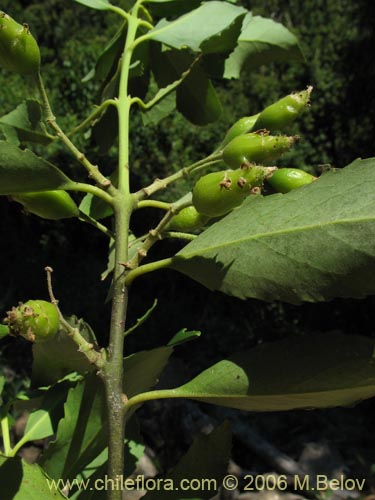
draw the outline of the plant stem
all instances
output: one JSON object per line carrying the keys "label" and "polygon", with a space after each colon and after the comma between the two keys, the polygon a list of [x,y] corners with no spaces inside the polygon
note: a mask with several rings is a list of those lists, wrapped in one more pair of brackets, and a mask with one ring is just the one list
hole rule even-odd
{"label": "plant stem", "polygon": [[51,302],[56,308],[59,315],[60,325],[78,346],[78,351],[83,353],[88,358],[89,362],[95,366],[100,370],[105,366],[105,356],[103,355],[103,351],[99,351],[95,350],[95,346],[87,341],[81,334],[78,328],[75,328],[67,322],[59,308],[58,303],[59,302],[54,295],[52,283],[52,276],[53,270],[49,265],[45,269],[47,276],[47,286]]}
{"label": "plant stem", "polygon": [[95,196],[100,198],[111,206],[113,203],[113,197],[106,192],[102,189],[96,186],[89,184],[77,182],[73,182],[68,184],[65,189],[69,191],[76,191],[80,192],[89,193]]}
{"label": "plant stem", "polygon": [[114,235],[113,235],[112,231],[95,219],[86,214],[81,211],[80,212],[79,219],[91,225],[100,231],[108,237],[114,239]]}
{"label": "plant stem", "polygon": [[92,164],[86,157],[72,142],[62,130],[58,124],[52,110],[44,85],[40,72],[39,72],[36,79],[36,83],[43,102],[45,120],[55,132],[58,137],[65,145],[88,172],[90,177],[100,186],[106,189],[109,193],[113,195],[116,193],[116,189],[106,177],[101,174],[97,166]]}
{"label": "plant stem", "polygon": [[147,208],[145,207],[157,208],[168,211],[172,205],[169,203],[156,200],[144,200],[137,203],[136,209]]}
{"label": "plant stem", "polygon": [[[137,4],[133,8],[132,15],[127,18],[128,22],[127,34],[122,62],[118,101],[117,101],[119,133],[118,184],[118,189],[113,200],[113,205],[115,221],[115,259],[113,281],[113,293],[109,343],[107,361],[103,370],[103,377],[106,390],[106,400],[108,419],[108,478],[115,479],[123,474],[124,466],[125,412],[124,402],[127,398],[123,393],[123,354],[124,334],[128,300],[128,289],[125,282],[126,276],[126,271],[121,263],[126,262],[128,255],[128,238],[130,217],[135,204],[135,197],[130,193],[129,180],[129,119],[131,103],[131,99],[128,95],[128,83],[132,53],[131,46],[135,38],[139,24],[137,17]],[[122,500],[122,491],[110,489],[107,494],[107,500]]]}
{"label": "plant stem", "polygon": [[166,238],[170,238],[181,239],[191,241],[195,239],[196,239],[197,235],[189,233],[173,231],[163,231],[161,235],[163,239]]}
{"label": "plant stem", "polygon": [[142,393],[136,395],[129,399],[125,404],[127,411],[132,407],[136,405],[141,404],[147,401],[159,399],[176,398],[184,398],[189,397],[189,393],[183,394],[178,392],[174,389],[163,389],[161,390],[155,390]]}
{"label": "plant stem", "polygon": [[155,229],[150,230],[148,235],[142,245],[138,250],[135,256],[130,260],[125,262],[125,267],[130,270],[137,268],[142,260],[147,256],[148,252],[154,244],[162,238],[162,232],[174,215],[184,208],[191,205],[191,200],[182,198],[181,200],[173,204],[171,204],[169,209],[156,227]]}
{"label": "plant stem", "polygon": [[128,288],[131,285],[135,279],[142,275],[150,273],[160,269],[167,268],[173,261],[173,257],[169,257],[164,259],[143,265],[136,268],[132,270],[127,274],[125,283]]}
{"label": "plant stem", "polygon": [[95,119],[96,118],[104,113],[105,110],[111,105],[117,106],[116,105],[116,101],[113,99],[109,99],[101,103],[101,105],[96,107],[92,113],[84,120],[78,125],[66,134],[69,137],[83,130],[87,127],[90,126]]}
{"label": "plant stem", "polygon": [[12,449],[11,447],[10,440],[9,427],[9,423],[8,416],[4,416],[1,420],[1,426],[3,442],[4,452],[5,456],[11,456],[10,454]]}
{"label": "plant stem", "polygon": [[187,167],[181,169],[175,173],[162,179],[157,179],[151,184],[145,188],[142,189],[135,194],[138,200],[142,200],[145,198],[149,197],[156,192],[162,189],[164,189],[170,184],[182,178],[187,177],[196,170],[217,164],[222,161],[222,153],[221,152],[217,153],[214,153],[203,159],[199,161],[194,163]]}

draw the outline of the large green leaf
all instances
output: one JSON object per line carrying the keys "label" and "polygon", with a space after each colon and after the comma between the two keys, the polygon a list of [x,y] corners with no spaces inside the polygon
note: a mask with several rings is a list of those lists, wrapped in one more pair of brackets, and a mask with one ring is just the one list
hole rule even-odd
{"label": "large green leaf", "polygon": [[[226,50],[231,48],[233,43],[232,24],[235,23],[235,28],[239,34],[238,18],[243,18],[247,11],[243,8],[232,5],[226,2],[218,1],[210,1],[182,16],[170,22],[163,19],[147,35],[147,39],[156,40],[176,49],[189,48],[196,52],[202,51],[211,52]],[[215,43],[210,43],[211,39],[215,39]]]}
{"label": "large green leaf", "polygon": [[349,167],[328,172],[315,182],[286,194],[277,194],[265,197],[255,196],[248,198],[242,206],[209,228],[181,250],[173,260],[172,267],[186,274],[209,288],[242,298],[252,297],[264,300],[281,300],[292,303],[329,300],[335,297],[364,297],[375,292],[375,159],[355,160]]}
{"label": "large green leaf", "polygon": [[224,76],[227,78],[239,78],[240,73],[244,66],[251,69],[273,61],[279,62],[302,58],[302,54],[298,44],[297,38],[286,28],[282,25],[270,19],[265,18],[248,13],[243,23],[243,29],[241,34],[238,39],[238,45],[226,62]]}
{"label": "large green leaf", "polygon": [[33,142],[45,145],[49,144],[53,138],[49,135],[48,135],[41,122],[42,112],[39,102],[34,100],[26,100],[9,113],[1,117],[0,118],[0,123],[8,140],[17,146],[21,143],[26,142]]}
{"label": "large green leaf", "polygon": [[49,478],[45,475],[42,469],[36,464],[29,464],[19,457],[11,458],[7,458],[0,455],[0,470],[1,492],[1,498],[5,500],[7,499],[18,500],[40,500],[40,498],[47,500],[51,500],[66,499],[66,497],[52,485]]}
{"label": "large green leaf", "polygon": [[70,389],[64,408],[64,416],[58,425],[56,440],[49,445],[41,460],[42,467],[53,479],[74,479],[81,470],[96,457],[106,447],[106,410],[103,384],[96,374],[91,374],[84,380],[79,382],[74,388]]}
{"label": "large green leaf", "polygon": [[[211,499],[215,492],[214,485],[219,485],[226,472],[231,452],[231,432],[228,422],[225,422],[216,428],[208,435],[200,435],[196,438],[186,454],[182,458],[178,464],[163,477],[163,482],[164,488],[157,489],[149,492],[143,497],[146,500],[169,500],[192,499]],[[208,478],[211,480],[210,487],[204,481]],[[191,480],[192,489],[186,489]],[[199,480],[201,486],[199,489]]]}
{"label": "large green leaf", "polygon": [[296,336],[272,343],[261,345],[247,352],[241,352],[208,368],[188,383],[174,390],[165,390],[166,397],[183,397],[248,411],[277,411],[304,408],[323,408],[349,405],[375,395],[375,373],[374,340],[365,337],[346,335],[334,332],[305,336]]}
{"label": "large green leaf", "polygon": [[52,164],[37,156],[29,150],[22,150],[11,144],[0,140],[0,195],[8,195],[22,192],[51,190],[68,188],[74,183],[65,174]]}

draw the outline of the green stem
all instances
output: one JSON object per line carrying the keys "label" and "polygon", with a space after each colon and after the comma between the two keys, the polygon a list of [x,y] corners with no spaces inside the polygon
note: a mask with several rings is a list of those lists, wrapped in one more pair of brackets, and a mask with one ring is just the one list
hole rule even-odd
{"label": "green stem", "polygon": [[173,257],[167,258],[140,266],[132,270],[127,274],[125,282],[126,286],[128,287],[132,284],[134,280],[140,276],[162,269],[169,267],[173,261]]}
{"label": "green stem", "polygon": [[[113,203],[115,222],[115,259],[113,281],[113,293],[108,354],[107,361],[103,370],[103,378],[106,390],[106,402],[108,417],[108,477],[114,479],[123,475],[124,465],[125,411],[124,402],[127,398],[123,393],[123,354],[124,334],[128,300],[128,289],[126,285],[126,271],[121,263],[126,262],[128,257],[128,238],[130,217],[135,204],[135,198],[130,194],[129,177],[129,119],[131,103],[131,99],[128,95],[128,84],[132,52],[131,46],[136,36],[139,23],[137,16],[137,4],[133,8],[132,15],[127,18],[128,22],[127,35],[123,54],[119,90],[119,95],[117,103],[119,132],[118,183],[118,190],[114,198]],[[110,489],[107,494],[107,500],[122,500],[122,491]]]}
{"label": "green stem", "polygon": [[124,336],[127,336],[137,329],[140,326],[148,319],[157,305],[158,301],[159,300],[155,299],[153,304],[146,312],[142,317],[137,319],[136,323],[129,328],[124,332]]}
{"label": "green stem", "polygon": [[112,239],[114,239],[114,234],[104,225],[100,223],[100,222],[86,214],[80,210],[79,213],[80,211],[79,219],[91,225],[100,231],[107,236]]}
{"label": "green stem", "polygon": [[173,389],[166,389],[162,390],[158,390],[150,391],[144,393],[138,394],[134,396],[127,401],[125,405],[127,412],[132,407],[143,403],[149,401],[158,399],[179,398],[186,398],[187,396],[180,393]]}
{"label": "green stem", "polygon": [[125,267],[130,270],[137,268],[142,260],[147,256],[148,252],[154,244],[162,238],[162,234],[161,234],[163,230],[174,216],[181,210],[186,207],[191,205],[191,199],[184,200],[185,197],[179,201],[173,204],[171,204],[169,209],[156,227],[155,229],[150,230],[148,235],[142,245],[138,250],[135,256],[130,260],[126,261]]}
{"label": "green stem", "polygon": [[109,99],[105,101],[99,106],[84,120],[81,123],[66,134],[69,137],[83,130],[92,124],[93,121],[99,116],[104,113],[104,112],[110,105],[116,106],[116,101],[113,99]]}
{"label": "green stem", "polygon": [[222,160],[222,153],[220,152],[211,155],[199,161],[194,163],[187,167],[181,169],[175,173],[162,179],[156,179],[153,183],[137,192],[135,195],[138,200],[142,200],[145,198],[149,197],[156,192],[162,189],[164,189],[170,184],[178,180],[188,176],[192,173],[198,169],[204,168],[220,163]]}
{"label": "green stem", "polygon": [[163,239],[166,238],[171,238],[182,239],[190,241],[196,239],[197,235],[189,233],[172,231],[163,231],[161,235]]}
{"label": "green stem", "polygon": [[112,206],[113,204],[113,197],[106,192],[102,189],[96,186],[89,184],[76,182],[66,185],[65,189],[69,191],[76,191],[80,192],[89,193],[95,196],[100,198],[107,203]]}
{"label": "green stem", "polygon": [[78,328],[73,327],[64,317],[58,305],[58,301],[54,295],[52,283],[52,277],[53,269],[48,266],[45,269],[47,276],[47,285],[51,303],[54,304],[59,315],[60,326],[72,339],[78,345],[78,351],[83,353],[87,357],[90,362],[100,370],[104,367],[106,362],[104,352],[95,350],[95,346],[87,341],[81,334]]}
{"label": "green stem", "polygon": [[55,132],[57,136],[71,152],[77,160],[88,172],[90,178],[91,178],[100,186],[106,189],[112,195],[116,193],[116,189],[107,178],[100,173],[98,166],[92,164],[86,157],[72,142],[62,130],[58,124],[52,110],[44,85],[40,72],[39,72],[36,79],[36,83],[43,103],[45,119],[46,121]]}
{"label": "green stem", "polygon": [[171,208],[171,204],[169,203],[164,202],[156,200],[144,200],[137,203],[136,209],[146,208],[147,207],[158,208],[164,210],[168,210]]}
{"label": "green stem", "polygon": [[10,440],[9,423],[8,416],[6,416],[1,419],[1,426],[3,443],[4,451],[5,456],[11,456],[10,454],[12,449],[11,446]]}

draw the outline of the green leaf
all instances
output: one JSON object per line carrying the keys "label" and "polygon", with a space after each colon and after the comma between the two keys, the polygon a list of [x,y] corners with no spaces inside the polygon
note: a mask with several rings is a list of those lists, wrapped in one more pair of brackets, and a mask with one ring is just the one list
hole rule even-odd
{"label": "green leaf", "polygon": [[27,100],[22,103],[14,110],[0,118],[0,123],[8,140],[17,146],[21,143],[26,142],[33,142],[45,145],[47,145],[52,141],[52,137],[48,135],[42,127],[42,121],[41,123],[42,114],[41,107],[38,101],[32,100]]}
{"label": "green leaf", "polygon": [[[126,442],[124,450],[125,455],[123,476],[128,477],[133,473],[140,459],[144,454],[145,448],[142,437],[140,433],[139,424],[134,414],[128,423],[127,421],[126,430]],[[105,448],[98,457],[85,467],[83,471],[76,477],[77,481],[84,481],[90,478],[90,484],[95,484],[96,479],[105,480],[108,466],[108,448]],[[79,490],[74,494],[69,497],[73,500],[105,500],[107,495],[106,489],[100,490],[93,488],[89,488],[85,490]],[[99,484],[106,484],[104,483],[96,483]]]}
{"label": "green leaf", "polygon": [[176,97],[175,93],[171,93],[165,97],[154,106],[145,113],[142,113],[142,121],[145,126],[150,125],[155,125],[165,118],[176,109]]}
{"label": "green leaf", "polygon": [[207,77],[201,65],[197,64],[192,71],[177,89],[176,102],[177,109],[193,124],[202,126],[218,120],[222,112],[222,106],[211,81]]}
{"label": "green leaf", "polygon": [[117,111],[113,106],[109,106],[106,110],[103,115],[100,119],[93,127],[93,135],[95,142],[99,147],[99,153],[102,155],[106,153],[114,143],[114,142],[118,134],[118,130],[117,119],[118,118]]}
{"label": "green leaf", "polygon": [[41,464],[44,470],[54,479],[74,479],[83,468],[95,458],[106,447],[106,410],[103,384],[96,374],[91,374],[83,381],[79,382],[74,388],[70,389],[64,408],[64,416],[59,422],[55,441],[51,443],[42,457]]}
{"label": "green leaf", "polygon": [[[176,104],[177,108],[188,120],[197,125],[204,125],[217,120],[222,112],[221,104],[213,86],[211,82],[207,77],[200,63],[187,51],[168,50],[161,52],[154,49],[152,61],[152,70],[159,87],[164,89],[181,78],[181,83],[176,90]],[[185,78],[180,77],[189,72]]]}
{"label": "green leaf", "polygon": [[240,207],[202,233],[178,253],[171,266],[210,288],[241,298],[253,297],[264,300],[280,300],[297,304],[304,300],[311,302],[329,300],[335,297],[352,297],[359,298],[375,293],[375,199],[374,195],[375,175],[375,159],[356,161],[346,168],[330,171],[313,183],[285,194],[249,197]]}
{"label": "green leaf", "polygon": [[0,195],[9,195],[23,192],[53,190],[58,189],[67,189],[74,183],[65,174],[52,164],[37,156],[29,150],[22,150],[15,146],[6,142],[0,141]]}
{"label": "green leaf", "polygon": [[181,330],[168,342],[168,346],[172,346],[175,347],[177,346],[198,338],[202,335],[200,331],[189,331],[185,328]]}
{"label": "green leaf", "polygon": [[173,351],[173,346],[165,346],[146,351],[141,351],[124,358],[124,382],[125,380],[124,392],[128,398],[132,397],[140,393],[147,391],[155,386],[161,373],[164,369]]}
{"label": "green leaf", "polygon": [[261,345],[249,351],[239,353],[210,367],[186,384],[176,389],[165,391],[171,394],[165,397],[183,397],[223,406],[249,411],[277,411],[304,408],[324,408],[350,405],[375,395],[375,371],[374,340],[369,338],[332,332],[303,336],[294,336],[283,340]]}
{"label": "green leaf", "polygon": [[77,3],[84,5],[93,9],[102,10],[110,10],[111,6],[111,4],[107,1],[109,0],[73,0]]}
{"label": "green leaf", "polygon": [[239,78],[241,71],[245,66],[249,69],[253,69],[260,66],[274,61],[278,62],[289,61],[292,59],[303,59],[297,38],[286,28],[282,25],[270,19],[265,18],[248,13],[244,19],[242,32],[238,39],[238,45],[225,63],[224,78]]}
{"label": "green leaf", "polygon": [[64,495],[55,488],[50,488],[49,478],[45,474],[41,468],[36,464],[29,464],[19,457],[11,458],[7,458],[0,455],[0,465],[1,493],[3,499],[22,500],[40,500],[40,498],[47,500],[67,499]]}
{"label": "green leaf", "polygon": [[54,385],[45,394],[42,404],[40,408],[30,413],[22,439],[23,442],[28,442],[40,439],[43,439],[52,435],[56,432],[58,423],[63,415],[63,404],[66,399],[68,391],[72,385],[69,381],[64,381]]}
{"label": "green leaf", "polygon": [[[193,443],[187,452],[176,466],[163,477],[163,484],[164,488],[146,493],[143,500],[175,500],[196,498],[203,499],[210,499],[214,494],[216,490],[204,486],[204,481],[208,478],[219,485],[226,472],[231,452],[231,433],[229,423],[225,422],[216,428],[208,435],[200,435],[194,439]],[[189,490],[185,489],[189,481],[196,485],[201,483],[201,489],[196,488]],[[184,490],[182,494],[177,485],[184,485]],[[169,484],[170,488],[166,489]]]}
{"label": "green leaf", "polygon": [[95,196],[89,193],[84,196],[79,206],[79,210],[85,214],[98,221],[99,220],[106,218],[113,215],[113,210],[111,206],[100,198]]}
{"label": "green leaf", "polygon": [[[54,338],[46,342],[33,344],[33,359],[31,383],[32,387],[51,385],[71,372],[76,372],[83,374],[94,369],[87,358],[83,353],[79,352],[76,344],[66,332],[60,330]],[[79,328],[80,332],[88,342],[96,344],[95,336],[87,323],[74,317],[68,319],[72,326]]]}
{"label": "green leaf", "polygon": [[124,48],[126,35],[126,26],[122,26],[116,33],[110,41],[98,59],[95,66],[95,79],[102,80],[106,81],[113,76],[117,69],[119,59],[121,55]]}
{"label": "green leaf", "polygon": [[[154,29],[148,32],[147,38],[153,40],[158,41],[176,49],[189,48],[196,52],[207,50],[209,52],[223,49],[222,43],[217,43],[221,35],[226,36],[226,32],[239,18],[243,18],[247,11],[243,8],[232,5],[226,2],[216,1],[210,1],[182,16],[173,21],[169,22],[164,19],[157,24]],[[215,44],[209,43],[209,40],[215,38]],[[232,43],[231,36],[227,39]],[[225,50],[227,50],[226,44],[224,43]]]}

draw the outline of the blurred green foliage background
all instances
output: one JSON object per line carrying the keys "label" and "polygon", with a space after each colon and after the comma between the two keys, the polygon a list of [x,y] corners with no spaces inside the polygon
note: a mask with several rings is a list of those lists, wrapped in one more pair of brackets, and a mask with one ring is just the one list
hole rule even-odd
{"label": "blurred green foliage background", "polygon": [[[131,151],[134,189],[206,155],[218,144],[229,126],[242,115],[254,113],[288,93],[313,85],[312,107],[291,130],[302,137],[297,147],[282,160],[283,165],[318,170],[325,164],[342,167],[356,158],[374,156],[374,93],[375,67],[373,55],[374,3],[369,0],[253,0],[240,2],[257,14],[280,21],[298,36],[305,55],[305,62],[265,66],[254,72],[244,72],[240,81],[215,81],[224,109],[221,120],[204,128],[190,125],[176,112],[156,126],[143,126],[140,115],[134,113],[131,132],[132,144]],[[158,296],[159,306],[139,335],[129,339],[129,349],[154,346],[166,341],[181,327],[201,329],[204,333],[192,371],[197,371],[209,362],[263,339],[273,339],[295,332],[338,329],[367,335],[373,333],[373,298],[360,301],[338,300],[328,304],[308,304],[298,307],[278,303],[266,304],[253,300],[243,302],[208,291],[184,277],[168,271],[143,278],[132,289],[128,322],[133,323]],[[106,343],[110,307],[104,304],[109,283],[99,281],[106,264],[107,242],[102,235],[76,221],[50,222],[23,215],[18,205],[0,198],[0,252],[2,267],[0,282],[0,314],[19,301],[48,297],[43,268],[48,264],[54,268],[55,291],[64,312],[84,317],[92,326],[101,340]],[[57,119],[64,130],[70,130],[86,116],[98,100],[100,86],[94,79],[82,84],[82,80],[93,67],[96,59],[118,27],[118,19],[111,14],[95,11],[66,0],[3,0],[1,8],[20,22],[28,22],[41,47],[45,81]],[[0,70],[0,114],[6,114],[25,98],[37,96],[31,82]],[[99,163],[108,174],[117,159],[115,145],[104,158],[90,139],[76,136],[79,147],[86,150],[93,163]],[[80,168],[61,146],[53,145],[46,155],[66,171],[76,175]],[[29,359],[29,346],[22,342],[8,339],[1,342],[6,359],[17,358],[16,354],[22,352],[22,360]],[[140,231],[155,223],[160,214],[144,210],[134,216],[135,227]],[[179,249],[180,243],[162,242],[152,256],[166,256]],[[175,186],[168,195],[171,199],[180,196],[187,187],[183,182]],[[190,357],[196,345],[181,348],[181,356]]]}

